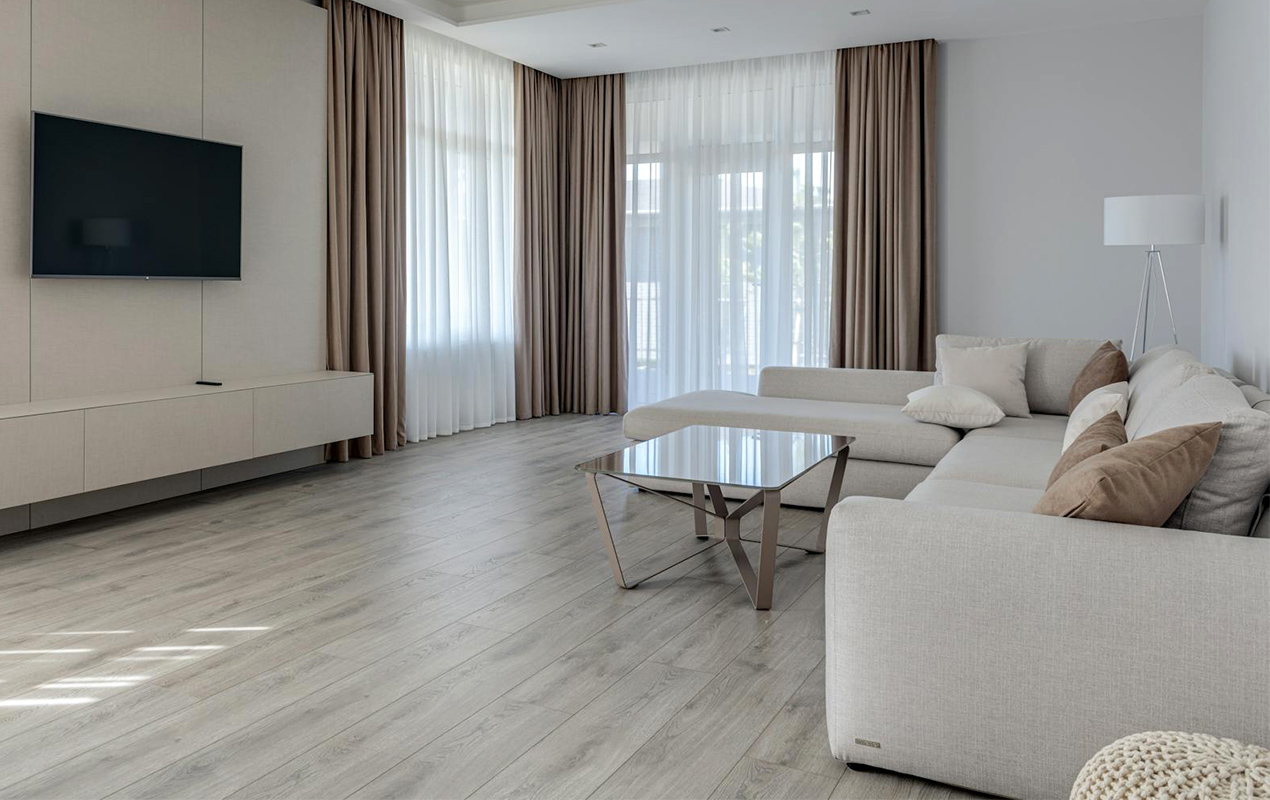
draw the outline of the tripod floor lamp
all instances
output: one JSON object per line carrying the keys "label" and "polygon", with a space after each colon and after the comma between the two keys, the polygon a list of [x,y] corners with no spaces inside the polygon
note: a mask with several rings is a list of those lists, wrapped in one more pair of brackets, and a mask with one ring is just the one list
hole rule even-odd
{"label": "tripod floor lamp", "polygon": [[1140,246],[1146,248],[1146,261],[1129,358],[1133,359],[1139,343],[1139,327],[1141,327],[1141,351],[1146,352],[1152,287],[1157,272],[1168,311],[1174,343],[1178,342],[1176,326],[1161,253],[1156,247],[1163,245],[1199,245],[1204,243],[1205,223],[1205,204],[1203,195],[1142,195],[1104,198],[1104,245]]}

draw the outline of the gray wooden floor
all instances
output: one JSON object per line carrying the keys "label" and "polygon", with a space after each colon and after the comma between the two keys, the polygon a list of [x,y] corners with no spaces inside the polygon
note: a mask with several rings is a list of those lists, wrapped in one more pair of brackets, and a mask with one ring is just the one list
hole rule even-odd
{"label": "gray wooden floor", "polygon": [[[824,728],[823,560],[794,550],[782,555],[772,611],[754,612],[727,553],[717,548],[630,592],[612,583],[577,462],[623,445],[619,419],[570,416],[502,425],[413,446],[373,460],[320,467],[0,540],[0,798],[259,798],[667,797],[950,798],[968,794],[911,779],[846,771],[828,752]],[[605,496],[631,570],[640,573],[693,546],[691,513],[680,505],[612,483]],[[781,536],[791,541],[812,534],[818,515],[788,509]]]}

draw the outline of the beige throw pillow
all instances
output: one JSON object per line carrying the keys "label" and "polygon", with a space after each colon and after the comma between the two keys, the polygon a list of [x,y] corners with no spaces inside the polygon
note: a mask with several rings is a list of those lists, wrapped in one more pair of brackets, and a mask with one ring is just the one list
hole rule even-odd
{"label": "beige throw pillow", "polygon": [[1259,500],[1270,483],[1270,415],[1252,409],[1241,391],[1221,375],[1201,375],[1193,378],[1160,399],[1135,433],[1130,431],[1131,438],[1136,439],[1166,429],[1203,422],[1222,422],[1221,436],[1210,465],[1191,493],[1179,506],[1166,526],[1231,535],[1247,535],[1253,524]]}
{"label": "beige throw pillow", "polygon": [[938,352],[940,367],[939,373],[942,385],[962,386],[977,390],[991,398],[1007,416],[1031,418],[1024,381],[1029,344],[1023,343],[996,346],[972,347],[939,347]]}
{"label": "beige throw pillow", "polygon": [[1218,421],[1169,429],[1090,456],[1071,468],[1051,485],[1034,508],[1033,513],[1159,527],[1165,523],[1204,474],[1216,450],[1222,427]]}
{"label": "beige throw pillow", "polygon": [[1127,414],[1129,385],[1123,381],[1096,389],[1086,395],[1072,412],[1065,431],[1063,447],[1064,453],[1080,435],[1090,426],[1112,412],[1116,413],[1122,422]]}
{"label": "beige throw pillow", "polygon": [[974,429],[996,425],[1006,415],[991,398],[977,390],[962,386],[929,386],[908,394],[908,402],[902,409],[903,413],[919,421],[963,429]]}
{"label": "beige throw pillow", "polygon": [[1128,381],[1128,361],[1119,348],[1108,340],[1096,350],[1075,380],[1069,397],[1068,414],[1073,413],[1083,399],[1094,390],[1108,385]]}

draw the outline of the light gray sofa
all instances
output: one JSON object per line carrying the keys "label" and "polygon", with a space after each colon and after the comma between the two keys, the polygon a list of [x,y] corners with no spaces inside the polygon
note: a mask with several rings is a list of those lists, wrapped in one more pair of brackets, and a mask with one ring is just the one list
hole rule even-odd
{"label": "light gray sofa", "polygon": [[[1270,513],[1264,514],[1252,537],[1047,517],[1030,514],[1062,449],[1067,392],[1099,340],[1030,340],[1026,387],[1033,415],[967,433],[914,422],[898,412],[907,393],[934,381],[934,373],[768,368],[761,376],[759,395],[699,392],[628,413],[626,435],[641,439],[691,424],[767,427],[856,435],[843,500],[832,512],[826,560],[827,718],[831,750],[840,759],[1011,797],[1065,798],[1083,763],[1103,746],[1126,734],[1158,729],[1204,732],[1270,746]],[[1128,429],[1146,436],[1149,411],[1169,398],[1181,366],[1196,361],[1185,351],[1161,347],[1134,363]],[[797,504],[823,505],[827,476],[811,473],[785,492]],[[1270,396],[1235,381],[1247,406],[1270,414]],[[971,345],[1022,341],[940,337],[940,344]],[[1186,413],[1220,415],[1221,409],[1198,408]]]}

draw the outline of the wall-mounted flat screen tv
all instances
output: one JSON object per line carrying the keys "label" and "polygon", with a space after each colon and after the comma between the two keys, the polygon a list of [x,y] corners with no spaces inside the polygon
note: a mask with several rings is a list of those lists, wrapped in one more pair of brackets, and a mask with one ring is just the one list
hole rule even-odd
{"label": "wall-mounted flat screen tv", "polygon": [[50,115],[35,112],[32,122],[32,277],[239,280],[241,276],[241,197],[242,147]]}

